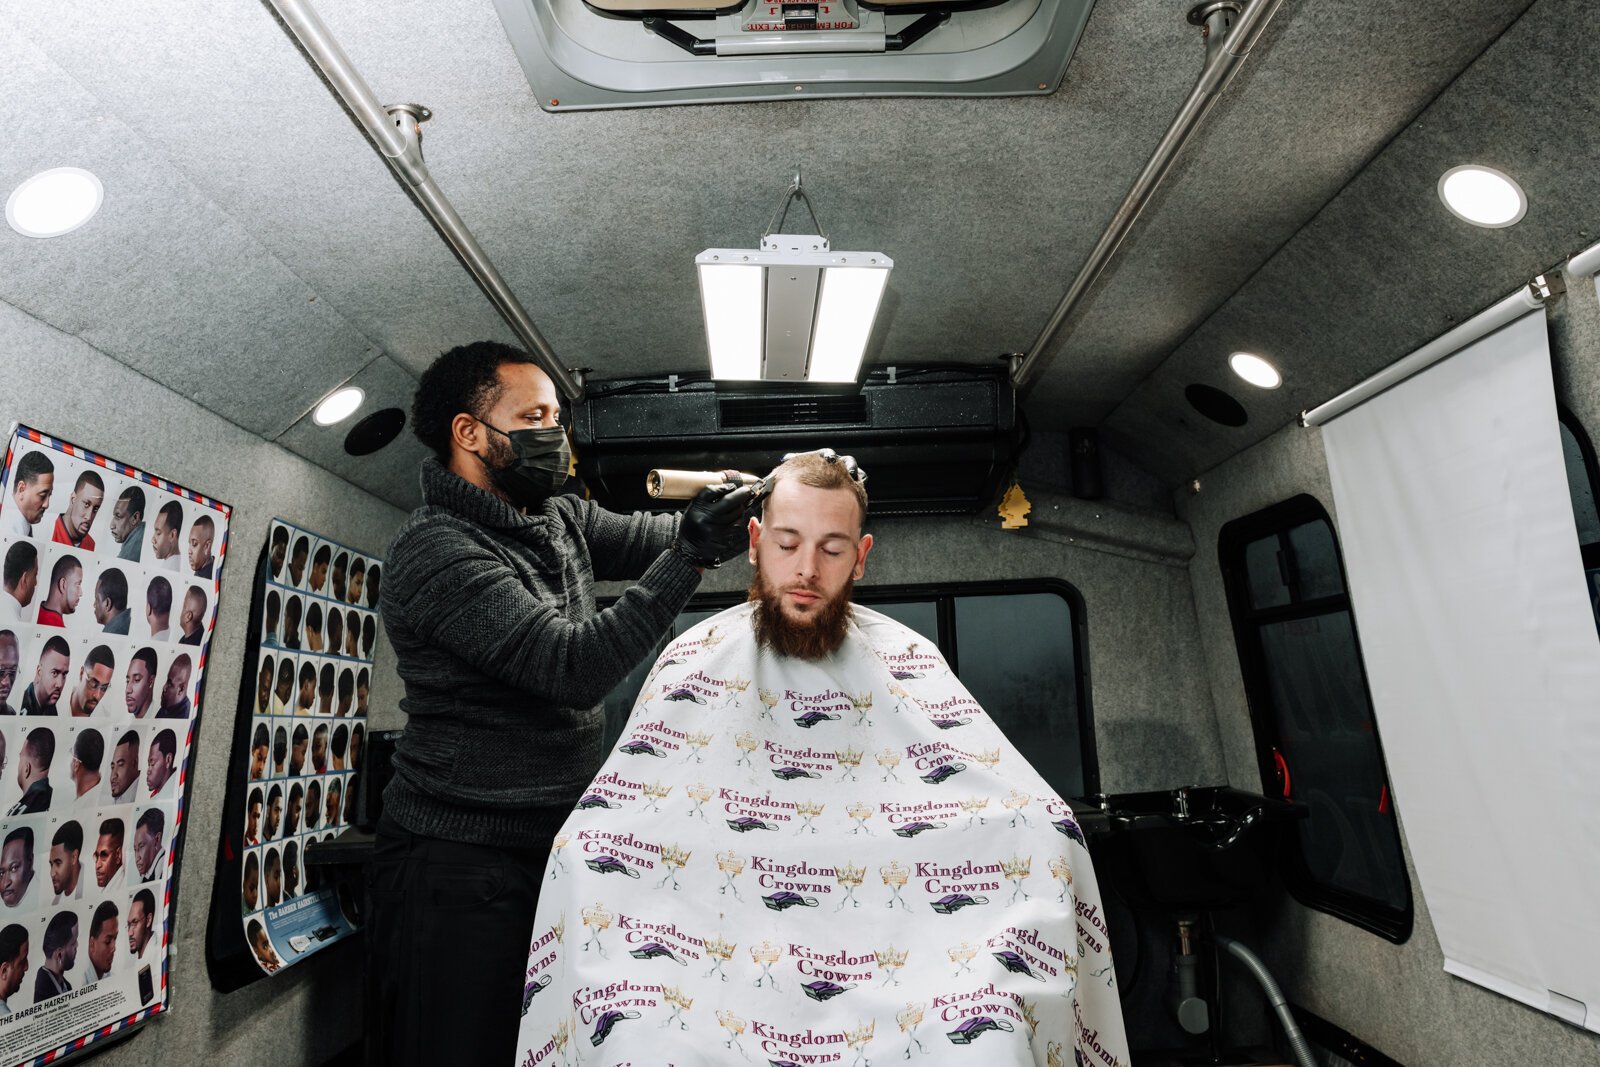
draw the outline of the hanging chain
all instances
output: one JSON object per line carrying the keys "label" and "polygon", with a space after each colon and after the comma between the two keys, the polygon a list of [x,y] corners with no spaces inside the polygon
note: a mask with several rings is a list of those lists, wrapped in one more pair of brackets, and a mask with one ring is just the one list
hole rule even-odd
{"label": "hanging chain", "polygon": [[782,232],[780,228],[785,220],[790,206],[795,199],[802,201],[811,217],[818,236],[826,239],[827,235],[822,228],[812,204],[803,188],[800,168],[797,166],[792,181],[778,205],[775,209],[769,222],[761,237],[765,238],[774,232]]}

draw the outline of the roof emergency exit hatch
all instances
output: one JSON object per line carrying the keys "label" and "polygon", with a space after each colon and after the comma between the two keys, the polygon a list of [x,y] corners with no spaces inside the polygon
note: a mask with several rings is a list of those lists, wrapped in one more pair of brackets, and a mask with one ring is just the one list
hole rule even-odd
{"label": "roof emergency exit hatch", "polygon": [[549,111],[809,97],[1043,95],[1059,86],[1095,0],[748,0],[730,5],[726,0],[495,0],[496,9],[541,106]]}

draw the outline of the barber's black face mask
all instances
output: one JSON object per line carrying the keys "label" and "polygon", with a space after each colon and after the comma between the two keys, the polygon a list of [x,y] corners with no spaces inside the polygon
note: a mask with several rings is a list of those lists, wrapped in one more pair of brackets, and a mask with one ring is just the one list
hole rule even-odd
{"label": "barber's black face mask", "polygon": [[514,455],[512,462],[506,467],[496,468],[485,462],[493,481],[518,505],[524,507],[535,506],[560,489],[565,482],[570,464],[570,452],[565,432],[561,427],[523,429],[507,432],[483,422],[487,428],[509,439]]}

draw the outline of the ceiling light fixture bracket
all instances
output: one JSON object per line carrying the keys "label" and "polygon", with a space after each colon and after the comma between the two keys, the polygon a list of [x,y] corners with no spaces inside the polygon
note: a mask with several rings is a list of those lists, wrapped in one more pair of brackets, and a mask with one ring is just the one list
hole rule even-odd
{"label": "ceiling light fixture bracket", "polygon": [[767,247],[767,239],[773,232],[780,232],[788,211],[794,200],[798,199],[803,202],[812,219],[817,234],[823,238],[823,251],[827,250],[826,234],[818,219],[813,206],[803,187],[801,168],[797,165],[791,182],[775,210],[766,228],[761,235],[763,248]]}

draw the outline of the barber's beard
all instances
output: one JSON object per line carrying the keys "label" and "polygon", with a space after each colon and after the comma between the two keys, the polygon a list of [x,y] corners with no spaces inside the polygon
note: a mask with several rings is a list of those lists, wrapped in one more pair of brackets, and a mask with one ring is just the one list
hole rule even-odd
{"label": "barber's beard", "polygon": [[752,616],[753,630],[759,646],[781,655],[809,661],[819,660],[836,652],[845,639],[851,617],[851,597],[854,579],[848,580],[840,592],[799,621],[785,613],[782,600],[783,592],[766,584],[758,566],[749,591],[749,599],[755,606]]}
{"label": "barber's beard", "polygon": [[499,435],[489,432],[486,437],[489,448],[488,455],[477,457],[479,463],[488,475],[491,487],[488,491],[511,504],[510,494],[499,484],[499,475],[514,464],[516,457],[509,443]]}

